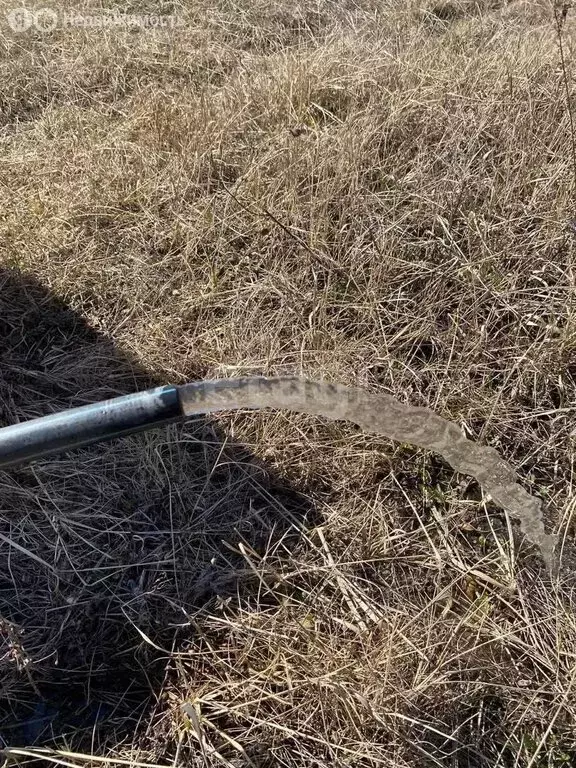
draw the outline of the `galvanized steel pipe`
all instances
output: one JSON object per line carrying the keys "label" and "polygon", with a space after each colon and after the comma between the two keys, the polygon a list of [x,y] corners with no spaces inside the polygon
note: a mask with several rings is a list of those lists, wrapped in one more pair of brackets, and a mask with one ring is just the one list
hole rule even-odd
{"label": "galvanized steel pipe", "polygon": [[174,386],[165,386],[71,409],[9,426],[0,429],[0,468],[29,462],[37,458],[144,430],[184,419],[178,388]]}

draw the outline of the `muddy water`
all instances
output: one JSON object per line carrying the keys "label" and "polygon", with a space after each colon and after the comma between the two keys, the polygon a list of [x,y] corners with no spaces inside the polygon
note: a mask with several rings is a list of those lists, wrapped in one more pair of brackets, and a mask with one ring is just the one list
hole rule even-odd
{"label": "muddy water", "polygon": [[197,382],[180,388],[183,410],[187,416],[226,410],[249,408],[254,409],[267,408],[286,409],[336,420],[350,420],[365,430],[381,434],[388,438],[437,452],[457,471],[474,477],[494,501],[519,520],[522,531],[532,543],[538,546],[546,563],[552,565],[556,537],[545,533],[541,501],[531,495],[518,484],[515,472],[495,449],[469,441],[455,424],[444,419],[428,409],[406,405],[385,394],[372,394],[356,388],[295,378],[243,378]]}

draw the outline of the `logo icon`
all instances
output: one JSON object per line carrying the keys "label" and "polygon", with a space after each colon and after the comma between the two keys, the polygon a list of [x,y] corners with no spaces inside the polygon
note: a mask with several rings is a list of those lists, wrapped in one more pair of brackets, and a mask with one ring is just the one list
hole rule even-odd
{"label": "logo icon", "polygon": [[23,32],[29,29],[35,23],[35,14],[31,11],[24,7],[17,8],[14,8],[6,13],[6,19],[9,26],[14,32]]}
{"label": "logo icon", "polygon": [[55,29],[58,24],[58,16],[57,12],[49,8],[41,8],[34,13],[34,23],[39,32],[49,32]]}

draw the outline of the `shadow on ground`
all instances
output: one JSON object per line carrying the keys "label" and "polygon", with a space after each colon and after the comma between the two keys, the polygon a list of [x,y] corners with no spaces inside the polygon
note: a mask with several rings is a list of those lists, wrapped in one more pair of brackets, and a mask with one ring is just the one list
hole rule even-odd
{"label": "shadow on ground", "polygon": [[[0,473],[0,743],[10,746],[60,744],[97,751],[131,736],[146,716],[165,678],[168,657],[160,649],[171,649],[191,630],[191,618],[200,610],[217,610],[219,603],[237,592],[253,590],[252,573],[238,553],[238,541],[260,552],[286,542],[313,513],[303,498],[241,446],[231,444],[215,423],[202,417],[184,427],[170,427],[96,446]],[[0,270],[0,426],[160,384],[134,361],[31,278],[10,270]]]}

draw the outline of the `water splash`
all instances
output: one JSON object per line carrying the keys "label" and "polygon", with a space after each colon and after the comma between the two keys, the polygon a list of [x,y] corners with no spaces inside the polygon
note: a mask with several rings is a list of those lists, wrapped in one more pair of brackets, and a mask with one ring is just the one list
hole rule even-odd
{"label": "water splash", "polygon": [[457,425],[444,419],[428,409],[403,404],[388,394],[372,394],[356,388],[289,377],[291,378],[243,378],[196,382],[179,388],[183,410],[187,416],[244,408],[257,409],[265,408],[286,409],[336,420],[350,420],[365,430],[381,434],[389,438],[437,452],[457,471],[475,478],[494,501],[519,520],[521,529],[528,539],[539,548],[547,565],[552,566],[556,537],[545,533],[541,501],[531,495],[518,484],[515,472],[495,449],[469,441],[461,432]]}

